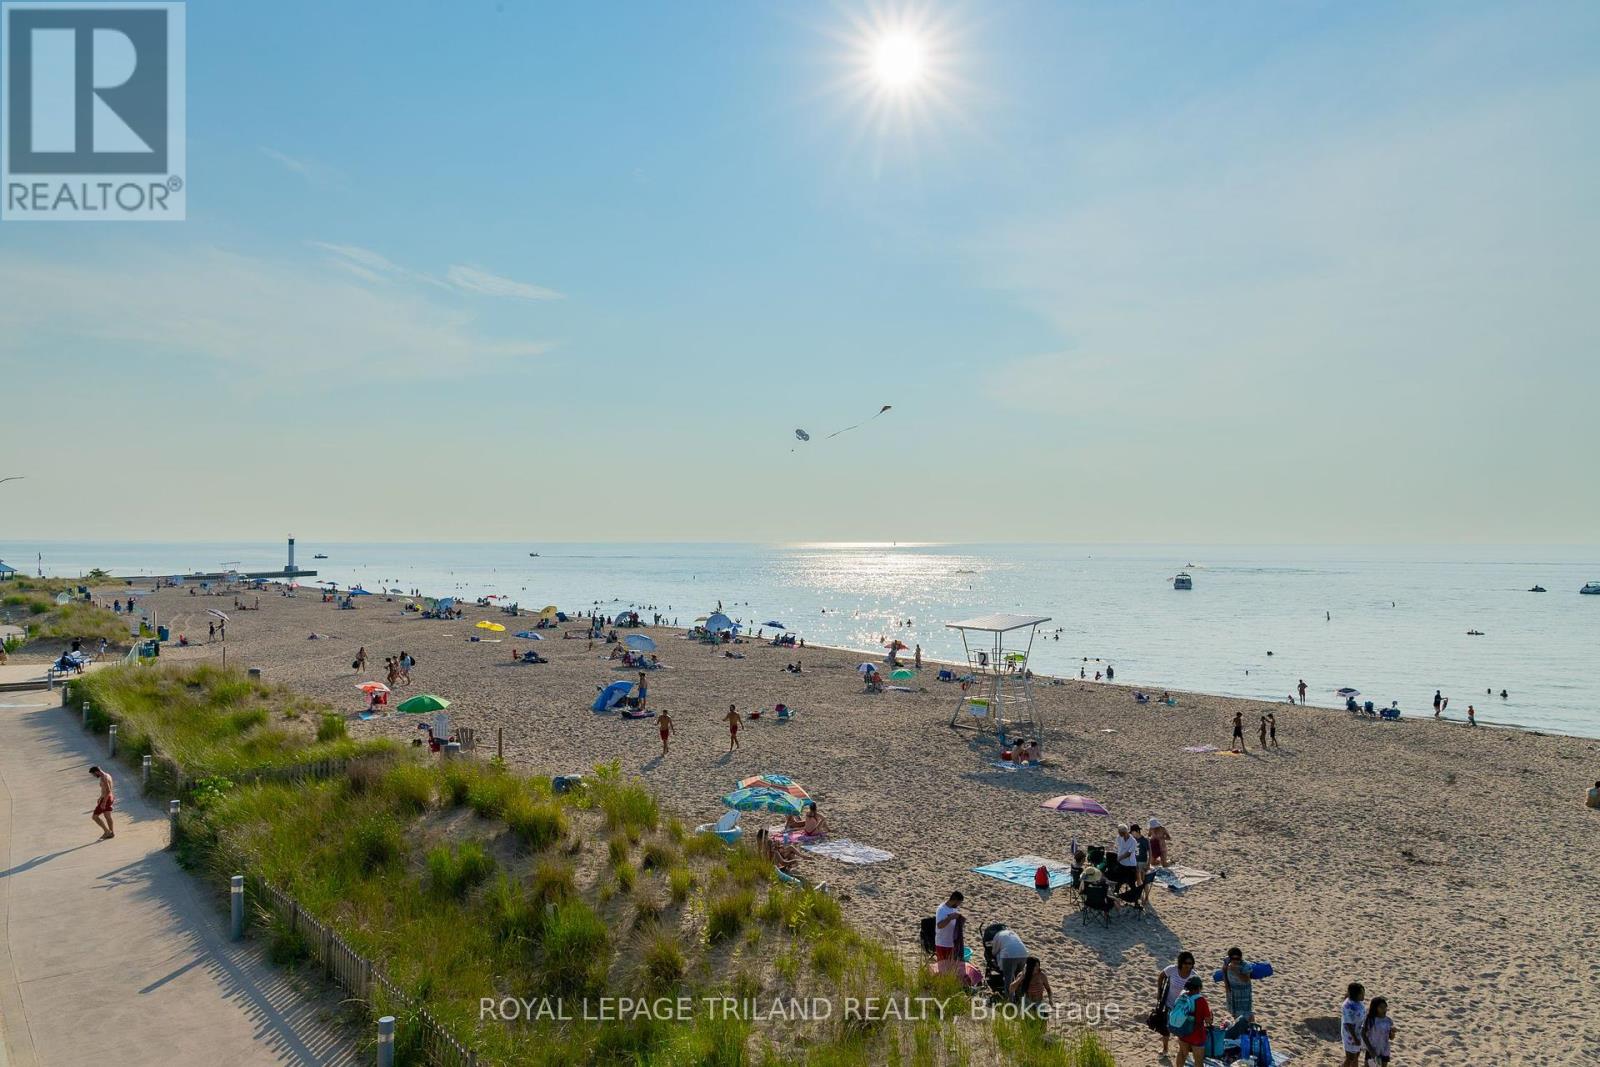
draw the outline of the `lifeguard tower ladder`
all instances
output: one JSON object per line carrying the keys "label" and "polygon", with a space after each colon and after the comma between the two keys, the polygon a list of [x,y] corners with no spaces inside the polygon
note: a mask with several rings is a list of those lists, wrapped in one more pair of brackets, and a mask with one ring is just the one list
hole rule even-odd
{"label": "lifeguard tower ladder", "polygon": [[[947,624],[947,628],[960,630],[967,657],[970,680],[950,721],[950,727],[1011,738],[1037,737],[1043,740],[1043,724],[1039,719],[1029,672],[1028,660],[1038,626],[1051,620],[1047,617],[1004,613],[994,613]],[[1026,631],[1025,644],[1021,632]]]}

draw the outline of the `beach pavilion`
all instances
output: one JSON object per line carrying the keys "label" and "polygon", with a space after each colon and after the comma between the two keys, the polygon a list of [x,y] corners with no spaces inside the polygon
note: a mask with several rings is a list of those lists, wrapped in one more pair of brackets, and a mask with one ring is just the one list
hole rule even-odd
{"label": "beach pavilion", "polygon": [[18,573],[16,569],[7,565],[0,561],[0,580],[6,580],[11,578]]}
{"label": "beach pavilion", "polygon": [[950,721],[950,727],[1009,738],[1037,737],[1043,740],[1043,725],[1038,715],[1027,662],[1038,626],[1051,620],[1047,617],[1005,613],[993,613],[945,624],[961,633],[966,653],[970,680]]}

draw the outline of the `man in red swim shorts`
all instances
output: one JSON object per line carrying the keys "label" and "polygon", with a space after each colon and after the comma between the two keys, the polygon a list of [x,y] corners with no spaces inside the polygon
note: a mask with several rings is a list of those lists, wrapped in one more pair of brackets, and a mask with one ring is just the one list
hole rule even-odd
{"label": "man in red swim shorts", "polygon": [[115,802],[112,776],[97,766],[91,766],[90,773],[99,779],[100,794],[92,814],[92,819],[103,831],[101,840],[115,837],[112,813]]}
{"label": "man in red swim shorts", "polygon": [[730,704],[729,710],[724,719],[728,724],[730,732],[730,752],[739,747],[738,732],[741,719],[734,704]]}

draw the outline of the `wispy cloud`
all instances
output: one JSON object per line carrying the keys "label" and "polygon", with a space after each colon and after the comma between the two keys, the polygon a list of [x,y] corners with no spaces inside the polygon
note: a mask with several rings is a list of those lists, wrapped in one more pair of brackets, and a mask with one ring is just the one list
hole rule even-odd
{"label": "wispy cloud", "polygon": [[473,267],[461,265],[451,265],[446,274],[447,280],[458,288],[469,292],[527,300],[549,300],[564,299],[564,294],[548,288],[507,278]]}
{"label": "wispy cloud", "polygon": [[342,184],[342,175],[334,168],[315,161],[295,156],[272,147],[263,145],[257,147],[263,155],[291,173],[314,185],[321,186],[337,186]]}
{"label": "wispy cloud", "polygon": [[231,366],[239,376],[258,382],[283,381],[301,372],[315,372],[319,383],[353,381],[375,374],[426,377],[488,371],[549,350],[547,341],[485,332],[471,311],[445,294],[369,283],[384,276],[386,260],[373,254],[335,257],[355,270],[341,271],[330,262],[267,259],[205,246],[181,252],[132,246],[119,249],[117,256],[61,258],[0,250],[0,290],[7,294],[0,353],[35,354],[41,351],[113,352],[150,351],[168,359],[198,359]]}

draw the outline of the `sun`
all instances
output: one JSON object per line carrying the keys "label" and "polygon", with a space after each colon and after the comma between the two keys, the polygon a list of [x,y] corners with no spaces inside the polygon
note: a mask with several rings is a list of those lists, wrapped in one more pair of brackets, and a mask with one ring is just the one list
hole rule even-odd
{"label": "sun", "polygon": [[910,89],[923,79],[926,69],[927,46],[915,35],[904,31],[893,31],[885,34],[873,45],[871,56],[871,64],[873,75],[879,84],[892,91],[902,91]]}

